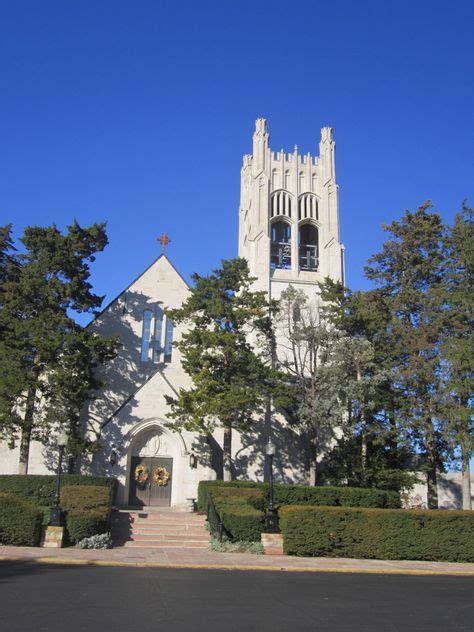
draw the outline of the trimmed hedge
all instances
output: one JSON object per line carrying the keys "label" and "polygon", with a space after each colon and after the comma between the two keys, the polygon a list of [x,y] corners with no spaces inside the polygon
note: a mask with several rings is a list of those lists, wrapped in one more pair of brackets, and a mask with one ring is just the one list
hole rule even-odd
{"label": "trimmed hedge", "polygon": [[232,541],[245,541],[249,542],[260,541],[262,533],[264,529],[264,513],[250,506],[235,507],[223,506],[220,510],[220,514],[225,530]]}
{"label": "trimmed hedge", "polygon": [[280,506],[295,505],[313,505],[374,508],[401,508],[400,496],[397,492],[370,488],[338,487],[323,486],[319,487],[288,485],[276,485],[274,492],[275,504]]}
{"label": "trimmed hedge", "polygon": [[248,481],[237,481],[227,482],[220,480],[205,480],[198,483],[198,492],[197,505],[198,511],[205,513],[207,512],[207,498],[208,488],[211,486],[219,487],[242,488],[262,488],[267,487],[265,484]]}
{"label": "trimmed hedge", "polygon": [[[51,506],[54,498],[56,487],[56,475],[0,475],[0,492],[10,493],[28,500],[39,506]],[[71,475],[65,475],[61,477],[61,487],[80,485],[105,486],[109,489],[111,502],[112,504],[117,486],[117,482],[116,478],[93,476]]]}
{"label": "trimmed hedge", "polygon": [[474,513],[467,511],[453,511],[437,510],[425,511],[328,507],[287,506],[280,509],[280,525],[284,538],[284,549],[287,554],[302,556],[325,556],[399,560],[403,559],[460,562],[474,562]]}
{"label": "trimmed hedge", "polygon": [[0,493],[0,543],[7,545],[38,546],[40,542],[43,516],[42,512],[32,504],[11,494]]}
{"label": "trimmed hedge", "polygon": [[70,542],[75,544],[84,538],[107,532],[108,528],[108,510],[93,509],[93,510],[82,511],[78,510],[68,511],[66,515],[66,526]]}
{"label": "trimmed hedge", "polygon": [[61,500],[60,505],[66,514],[66,527],[70,543],[76,543],[84,538],[100,534],[108,531],[109,525],[109,518],[111,503],[110,490],[107,486],[77,485],[67,486],[61,488]]}
{"label": "trimmed hedge", "polygon": [[224,527],[226,533],[231,540],[236,541],[259,541],[261,532],[263,531],[264,519],[264,492],[260,489],[240,489],[221,487],[214,487],[209,489],[215,509]]}
{"label": "trimmed hedge", "polygon": [[60,507],[65,511],[78,511],[99,510],[108,512],[109,508],[110,495],[107,487],[103,486],[78,485],[76,486],[66,486],[61,489]]}
{"label": "trimmed hedge", "polygon": [[[360,507],[387,508],[401,508],[400,496],[398,492],[369,488],[335,487],[326,486],[316,487],[297,485],[275,484],[274,489],[274,502],[275,506],[297,505],[314,505]],[[211,486],[235,488],[254,488],[262,490],[266,498],[268,494],[268,484],[248,481],[234,481],[230,482],[218,481],[200,481],[198,488],[198,511],[207,512],[207,491]]]}
{"label": "trimmed hedge", "polygon": [[215,503],[224,504],[230,506],[238,506],[247,505],[261,511],[263,511],[265,507],[264,491],[260,489],[239,489],[223,487],[211,490],[212,497]]}

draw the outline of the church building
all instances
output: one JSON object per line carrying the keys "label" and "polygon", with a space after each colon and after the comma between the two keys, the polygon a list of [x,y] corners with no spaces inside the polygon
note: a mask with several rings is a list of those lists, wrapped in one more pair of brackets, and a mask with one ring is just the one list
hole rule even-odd
{"label": "church building", "polygon": [[[83,410],[84,433],[91,439],[99,439],[103,449],[81,463],[82,472],[114,476],[119,480],[118,506],[168,506],[183,508],[197,493],[198,481],[222,477],[222,433],[218,431],[206,437],[185,431],[177,432],[169,428],[165,395],[175,396],[181,388],[191,387],[190,379],[182,368],[179,350],[172,345],[184,332],[166,316],[166,310],[180,307],[188,295],[189,286],[165,253],[166,236],[162,236],[163,250],[159,257],[98,314],[89,326],[98,335],[119,337],[121,343],[117,357],[104,368],[105,386]],[[322,128],[318,156],[301,155],[296,146],[292,153],[270,150],[266,119],[258,119],[253,137],[253,151],[243,158],[239,220],[238,254],[247,259],[257,289],[265,291],[270,298],[278,299],[284,289],[290,285],[305,292],[310,301],[317,301],[317,283],[327,277],[342,281],[344,265],[339,233],[338,192],[335,175],[335,144],[331,128]],[[276,479],[285,482],[308,483],[308,467],[303,439],[280,420],[273,418],[271,431],[277,450],[274,463]],[[269,431],[267,422],[259,436],[233,433],[233,466],[235,477],[264,480],[264,448]],[[34,442],[30,450],[29,474],[50,473],[44,445]],[[17,473],[19,450],[0,445],[1,470],[5,473]],[[139,484],[140,477],[146,477],[146,484]]]}

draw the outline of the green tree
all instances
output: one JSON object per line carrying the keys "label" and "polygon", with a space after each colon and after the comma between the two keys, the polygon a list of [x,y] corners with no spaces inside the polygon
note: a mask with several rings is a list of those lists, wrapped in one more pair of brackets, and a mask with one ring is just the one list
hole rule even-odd
{"label": "green tree", "polygon": [[[16,250],[13,243],[12,232],[12,226],[10,225],[0,226],[0,284],[3,284],[6,280],[6,279],[11,277],[17,267],[17,263],[14,254]],[[2,290],[2,286],[0,285],[0,293]],[[1,300],[1,294],[0,296],[0,302]]]}
{"label": "green tree", "polygon": [[98,442],[88,440],[85,436],[84,429],[81,424],[81,410],[85,402],[93,397],[104,382],[99,376],[98,368],[115,357],[118,343],[118,339],[114,337],[106,339],[102,338],[85,328],[75,327],[65,334],[55,368],[49,371],[47,380],[42,389],[42,396],[45,403],[41,423],[36,425],[36,437],[46,442],[52,428],[62,428],[67,430],[68,436],[69,469],[72,474],[76,457],[98,447]]}
{"label": "green tree", "polygon": [[437,469],[442,467],[446,449],[444,440],[444,424],[440,409],[441,373],[440,345],[443,322],[439,290],[443,274],[443,245],[444,229],[440,216],[430,211],[430,203],[425,203],[414,213],[407,211],[401,220],[384,227],[391,235],[384,244],[381,252],[371,257],[366,268],[366,276],[378,284],[390,314],[386,343],[390,346],[394,372],[394,385],[397,391],[398,414],[402,416],[423,458],[423,468],[427,471],[428,494],[428,506],[433,509],[438,507],[437,488]]}
{"label": "green tree", "polygon": [[282,392],[276,379],[276,372],[272,369],[270,360],[272,333],[270,314],[275,306],[268,303],[264,292],[252,291],[252,282],[246,261],[240,258],[222,261],[222,267],[205,277],[193,273],[194,286],[182,307],[168,312],[173,322],[186,324],[190,327],[177,344],[182,356],[183,368],[192,379],[192,388],[181,389],[177,398],[166,396],[175,427],[206,434],[221,426],[224,434],[223,446],[224,480],[230,480],[232,476],[232,430],[247,431],[260,419],[270,396],[279,396]]}
{"label": "green tree", "polygon": [[474,294],[474,233],[473,210],[464,203],[462,211],[456,215],[454,224],[446,235],[445,244],[446,264],[442,287],[445,323],[441,351],[443,361],[444,385],[444,410],[448,424],[448,438],[461,453],[462,475],[462,496],[464,509],[471,509],[470,461],[473,449],[472,405],[474,393],[474,375],[472,364],[474,353],[473,318]]}
{"label": "green tree", "polygon": [[295,414],[299,428],[303,431],[308,442],[309,462],[309,485],[316,485],[319,481],[319,462],[340,433],[344,420],[347,380],[346,366],[343,357],[347,341],[338,329],[323,319],[319,305],[311,305],[306,294],[290,285],[281,295],[277,329],[279,336],[278,364],[288,377],[295,391],[296,405]]}
{"label": "green tree", "polygon": [[16,405],[21,394],[21,381],[22,359],[16,348],[16,341],[10,339],[5,320],[1,316],[4,310],[6,283],[12,281],[17,278],[19,270],[19,263],[15,254],[16,250],[13,243],[11,224],[0,228],[0,373],[0,439],[11,439],[4,429],[12,423],[12,417],[16,416],[17,409]]}
{"label": "green tree", "polygon": [[413,484],[414,480],[406,470],[409,454],[406,437],[396,415],[395,395],[392,383],[392,362],[390,345],[386,343],[389,312],[381,294],[378,290],[352,292],[337,281],[327,278],[320,285],[323,317],[344,336],[343,352],[340,361],[341,380],[344,380],[344,395],[347,407],[345,424],[341,426],[342,434],[337,443],[328,454],[324,464],[324,478],[329,482],[338,483],[345,482],[357,486],[379,486],[390,489],[399,489]]}
{"label": "green tree", "polygon": [[[12,442],[20,440],[19,473],[27,473],[30,443],[33,438],[44,442],[54,422],[56,426],[60,418],[49,414],[48,405],[53,403],[57,414],[60,400],[65,411],[70,404],[77,408],[80,398],[86,396],[95,385],[78,360],[78,349],[81,345],[85,356],[95,364],[111,356],[113,344],[109,341],[101,341],[88,334],[71,318],[71,312],[92,312],[101,305],[102,298],[93,294],[89,279],[89,265],[94,259],[94,254],[105,247],[107,240],[104,224],[96,224],[84,229],[75,221],[64,235],[55,227],[27,227],[21,239],[23,246],[21,253],[8,253],[10,269],[1,282],[0,297],[0,329],[2,336],[0,359],[0,422],[2,435]],[[73,419],[68,418],[68,424],[78,424]]]}

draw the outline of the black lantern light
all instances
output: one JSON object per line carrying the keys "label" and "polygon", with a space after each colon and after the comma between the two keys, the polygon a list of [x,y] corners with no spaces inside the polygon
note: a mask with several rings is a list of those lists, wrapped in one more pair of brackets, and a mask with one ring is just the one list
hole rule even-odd
{"label": "black lantern light", "polygon": [[109,458],[109,462],[112,467],[116,464],[117,460],[117,455],[116,448],[115,444],[112,444]]}

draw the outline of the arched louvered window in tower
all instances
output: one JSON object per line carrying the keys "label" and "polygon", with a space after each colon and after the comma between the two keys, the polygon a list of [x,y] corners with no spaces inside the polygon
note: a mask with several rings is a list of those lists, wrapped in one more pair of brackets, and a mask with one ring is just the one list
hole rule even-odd
{"label": "arched louvered window in tower", "polygon": [[271,201],[271,218],[281,215],[291,218],[292,214],[292,197],[287,191],[283,190],[277,190],[272,194]]}
{"label": "arched louvered window in tower", "polygon": [[290,224],[284,221],[274,221],[271,226],[271,268],[291,269],[291,228]]}
{"label": "arched louvered window in tower", "polygon": [[299,197],[298,202],[298,220],[300,221],[305,219],[309,219],[318,220],[318,198],[314,195],[310,193],[305,193]]}
{"label": "arched louvered window in tower", "polygon": [[146,309],[143,313],[142,329],[141,352],[141,362],[148,362],[150,359],[149,355],[150,347],[151,330],[151,326],[153,315],[152,310]]}
{"label": "arched louvered window in tower", "polygon": [[309,223],[305,223],[299,226],[299,269],[305,271],[316,271],[318,268],[318,228],[314,225]]}

